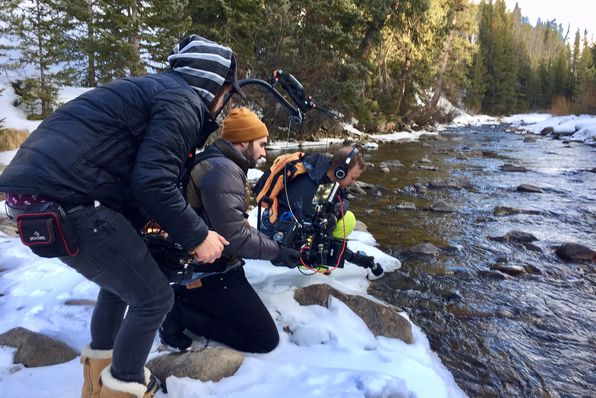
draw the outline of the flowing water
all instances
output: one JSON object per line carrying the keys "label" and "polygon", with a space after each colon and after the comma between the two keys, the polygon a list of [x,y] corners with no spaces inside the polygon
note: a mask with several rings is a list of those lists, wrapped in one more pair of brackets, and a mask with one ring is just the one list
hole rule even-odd
{"label": "flowing water", "polygon": [[[451,129],[436,140],[380,144],[377,150],[365,151],[366,158],[376,166],[367,169],[360,180],[377,186],[363,196],[358,196],[349,204],[359,219],[363,220],[382,248],[402,260],[402,269],[372,283],[370,293],[404,309],[429,338],[432,348],[451,371],[459,385],[472,397],[596,397],[596,327],[595,264],[564,262],[553,253],[553,247],[564,242],[577,242],[596,249],[596,147],[539,137],[534,142],[526,142],[523,135],[507,133],[504,125]],[[438,255],[430,257],[407,256],[408,247],[429,241],[442,250]],[[511,231],[532,233],[538,240],[531,243],[499,242],[487,238],[502,236]],[[425,188],[434,179],[452,177],[467,181],[466,188]],[[512,276],[491,270],[496,265],[526,270],[522,275]],[[515,208],[524,213],[503,216],[495,215],[496,206]],[[379,163],[398,159],[403,165],[382,173]],[[517,192],[516,188],[523,183],[541,187],[542,193]],[[505,172],[500,167],[507,164],[526,167],[527,172]],[[400,209],[399,202],[414,202],[416,209]],[[451,212],[432,211],[439,203],[451,208]]]}

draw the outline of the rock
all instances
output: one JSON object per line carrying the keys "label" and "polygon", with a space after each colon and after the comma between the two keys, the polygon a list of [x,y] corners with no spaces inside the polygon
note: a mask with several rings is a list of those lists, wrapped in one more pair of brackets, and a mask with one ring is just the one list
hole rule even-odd
{"label": "rock", "polygon": [[518,166],[510,164],[505,164],[500,166],[500,170],[502,171],[509,172],[526,172],[529,170],[522,166]]}
{"label": "rock", "polygon": [[379,167],[382,168],[392,168],[403,167],[403,164],[398,160],[387,160],[389,161],[384,161],[379,164]]}
{"label": "rock", "polygon": [[395,308],[390,305],[373,301],[361,296],[347,295],[326,284],[318,284],[296,289],[293,297],[302,305],[320,305],[329,308],[330,296],[332,296],[344,303],[362,319],[375,336],[382,336],[399,339],[409,344],[413,343],[412,327],[409,321],[400,315]]}
{"label": "rock", "polygon": [[528,142],[528,143],[532,142],[536,142],[537,141],[535,137],[531,136],[527,136],[524,138],[524,142]]}
{"label": "rock", "polygon": [[420,160],[418,161],[421,163],[425,163],[430,164],[431,162],[431,160],[425,157]]}
{"label": "rock", "polygon": [[66,300],[64,304],[66,305],[77,306],[95,306],[96,304],[96,300],[84,299],[69,299],[71,300]]}
{"label": "rock", "polygon": [[536,186],[528,184],[522,184],[518,186],[516,190],[519,192],[524,192],[539,193],[543,193],[543,190],[540,188]]}
{"label": "rock", "polygon": [[156,377],[164,383],[169,376],[184,377],[188,377],[203,381],[218,381],[226,377],[233,376],[244,361],[244,354],[238,351],[226,348],[208,348],[201,350],[167,354],[157,357],[148,362],[147,366]]}
{"label": "rock", "polygon": [[467,179],[459,177],[449,177],[447,178],[437,178],[432,180],[429,184],[429,188],[443,188],[458,189],[471,188],[471,183]]}
{"label": "rock", "polygon": [[572,261],[580,261],[592,262],[596,261],[596,251],[593,250],[583,245],[575,243],[565,243],[557,248],[555,253],[561,258],[565,260]]}
{"label": "rock", "polygon": [[498,263],[491,266],[491,269],[499,271],[514,276],[527,273],[524,267],[517,265],[511,265],[500,263]]}
{"label": "rock", "polygon": [[502,255],[495,258],[495,262],[498,263],[507,263],[509,262],[509,258],[508,260],[507,256]]}
{"label": "rock", "polygon": [[421,243],[410,247],[407,251],[407,253],[418,256],[435,256],[440,253],[440,249],[431,243]]}
{"label": "rock", "polygon": [[431,171],[438,171],[438,167],[434,166],[426,166],[422,165],[418,167],[420,170]]}
{"label": "rock", "polygon": [[423,194],[428,192],[428,189],[424,185],[419,183],[415,183],[413,186],[416,191],[417,192]]}
{"label": "rock", "polygon": [[496,206],[494,209],[493,214],[497,216],[503,216],[521,214],[539,215],[542,214],[540,211],[534,210],[521,209],[504,206]]}
{"label": "rock", "polygon": [[48,336],[37,333],[21,327],[16,327],[0,335],[0,345],[3,345],[17,348],[13,359],[14,363],[20,363],[27,367],[37,367],[46,366],[64,363],[70,361],[78,356],[78,352],[73,349],[65,343]]}
{"label": "rock", "polygon": [[552,127],[546,127],[541,130],[540,135],[545,136],[551,134],[554,130],[554,128]]}
{"label": "rock", "polygon": [[354,228],[354,231],[361,231],[366,232],[368,231],[367,227],[365,223],[357,219],[356,224]]}
{"label": "rock", "polygon": [[390,169],[387,167],[382,167],[381,170],[384,173],[390,173]]}
{"label": "rock", "polygon": [[348,190],[349,193],[360,195],[366,195],[367,193],[364,188],[364,183],[362,183],[358,181],[357,181],[351,185]]}
{"label": "rock", "polygon": [[538,240],[534,235],[521,231],[510,231],[505,235],[501,237],[489,237],[490,241],[491,240],[502,242],[510,242],[508,241],[520,243],[525,242],[532,242]]}
{"label": "rock", "polygon": [[444,213],[456,211],[451,207],[443,202],[435,202],[430,206],[430,210],[436,212],[444,212],[446,212]]}
{"label": "rock", "polygon": [[482,270],[478,272],[480,276],[496,280],[504,280],[510,278],[510,276],[496,270]]}
{"label": "rock", "polygon": [[403,201],[399,203],[398,204],[396,207],[397,209],[406,210],[416,210],[416,205],[414,204],[416,203]]}

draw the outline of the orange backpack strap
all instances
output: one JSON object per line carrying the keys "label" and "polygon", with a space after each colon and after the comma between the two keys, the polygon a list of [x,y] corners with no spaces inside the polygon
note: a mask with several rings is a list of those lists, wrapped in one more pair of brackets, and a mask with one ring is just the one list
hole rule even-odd
{"label": "orange backpack strap", "polygon": [[307,170],[302,161],[304,154],[302,151],[289,154],[284,154],[275,159],[270,169],[270,174],[262,188],[258,194],[256,199],[260,206],[269,210],[269,219],[272,224],[277,220],[278,212],[278,195],[284,188],[284,169],[286,174],[286,180],[291,179],[298,175],[306,173]]}

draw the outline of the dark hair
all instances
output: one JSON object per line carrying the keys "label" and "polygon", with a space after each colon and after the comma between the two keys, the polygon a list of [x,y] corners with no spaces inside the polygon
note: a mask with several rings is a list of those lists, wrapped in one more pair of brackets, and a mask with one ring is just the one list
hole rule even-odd
{"label": "dark hair", "polygon": [[[350,146],[345,146],[336,151],[332,157],[331,162],[331,168],[335,169],[336,167],[345,163],[353,148]],[[350,170],[357,165],[359,166],[362,171],[365,171],[366,167],[362,153],[359,151],[350,162],[347,169]]]}

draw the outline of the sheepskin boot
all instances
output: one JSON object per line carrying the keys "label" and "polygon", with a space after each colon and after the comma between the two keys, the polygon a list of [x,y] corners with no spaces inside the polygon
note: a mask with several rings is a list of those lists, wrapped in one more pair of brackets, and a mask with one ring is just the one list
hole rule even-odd
{"label": "sheepskin boot", "polygon": [[100,379],[101,371],[112,363],[112,350],[97,350],[91,349],[89,345],[88,345],[83,348],[80,361],[83,365],[83,374],[84,378],[81,396],[83,398],[99,398],[102,384]]}
{"label": "sheepskin boot", "polygon": [[144,368],[145,376],[145,384],[133,382],[127,382],[119,380],[113,377],[111,373],[111,366],[107,366],[101,373],[102,389],[101,387],[100,398],[153,398],[159,387],[157,380],[151,373],[148,368]]}

